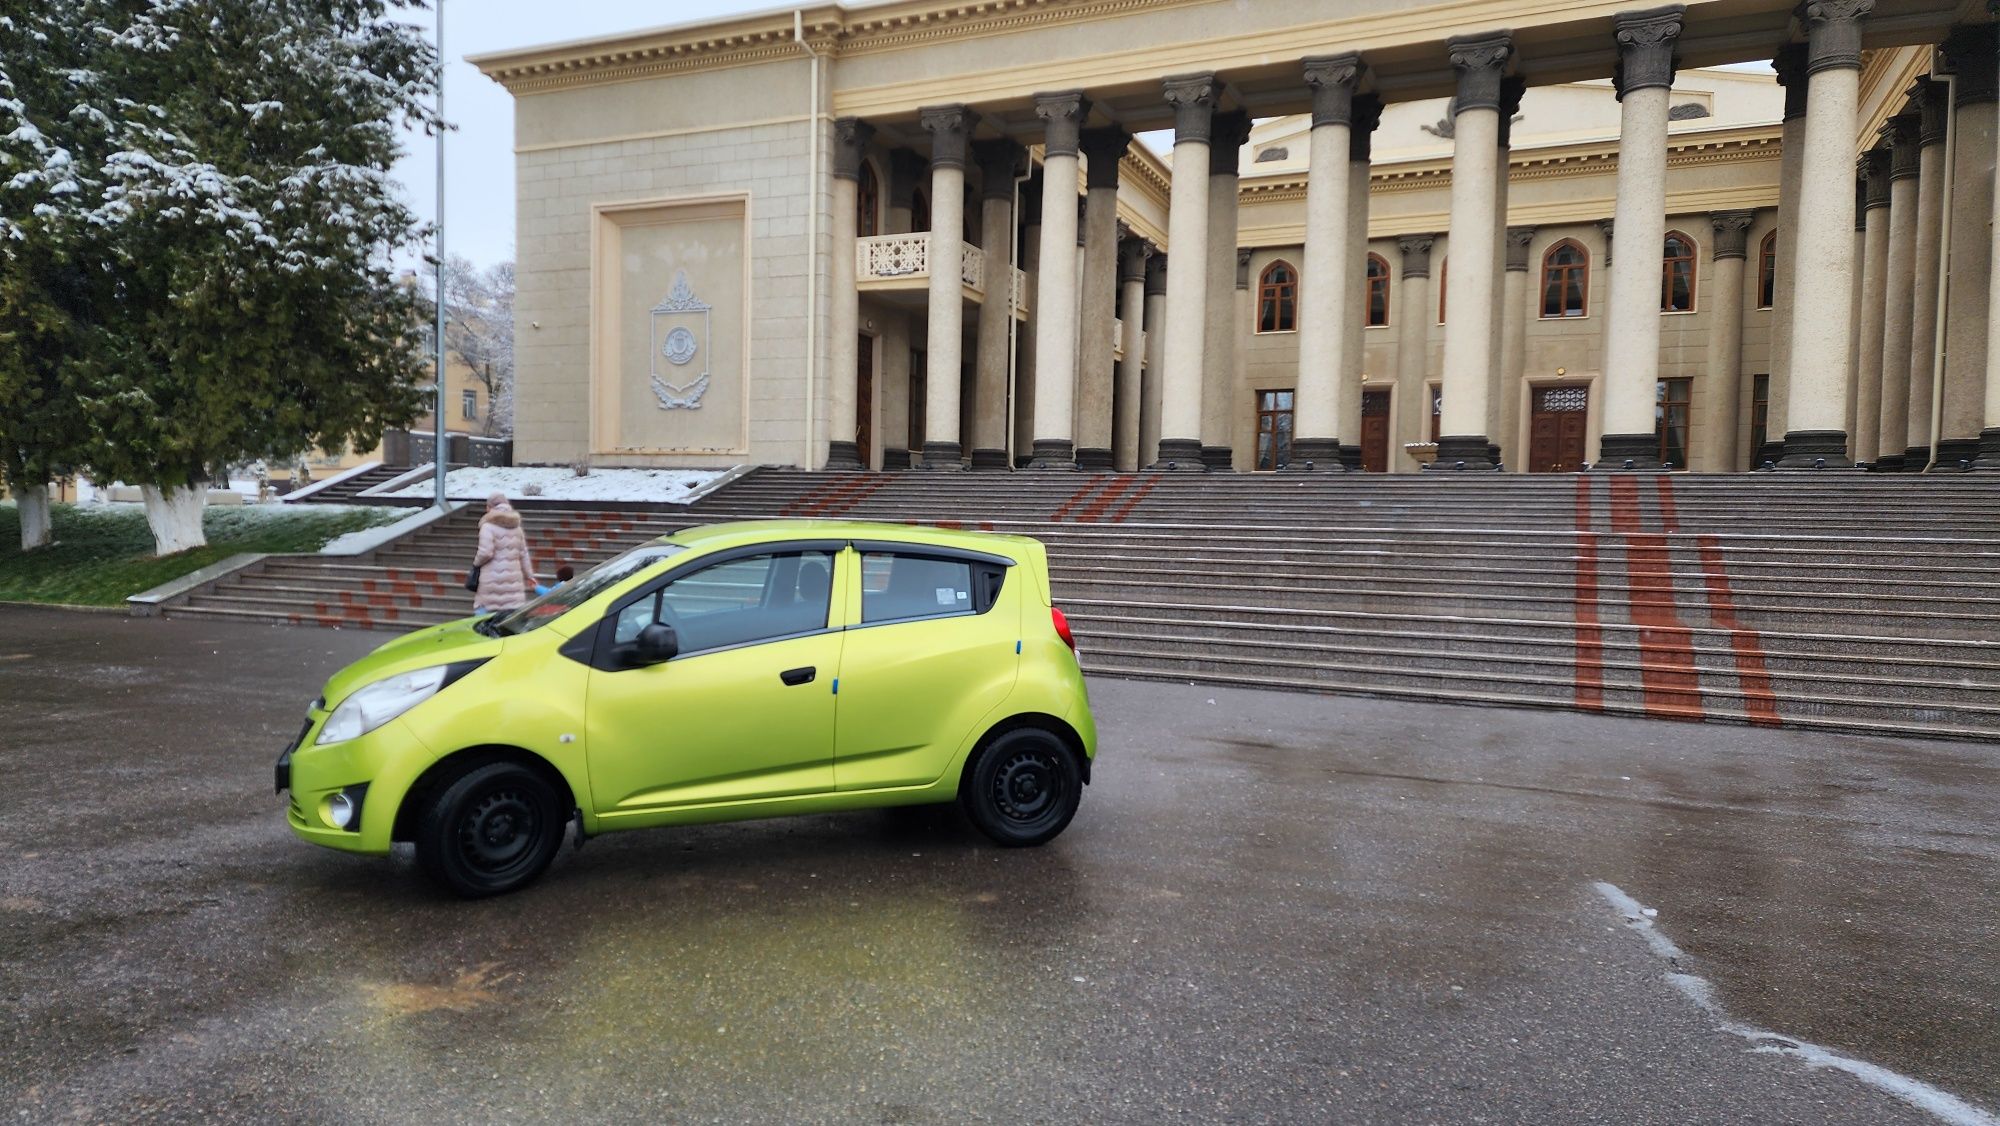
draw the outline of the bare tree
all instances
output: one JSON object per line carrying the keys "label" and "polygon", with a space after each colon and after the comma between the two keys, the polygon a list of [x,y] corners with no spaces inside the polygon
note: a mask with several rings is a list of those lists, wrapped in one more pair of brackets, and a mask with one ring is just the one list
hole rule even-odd
{"label": "bare tree", "polygon": [[487,392],[486,436],[511,437],[513,427],[515,267],[510,260],[482,269],[459,255],[448,255],[445,273],[446,303],[446,348],[468,366]]}

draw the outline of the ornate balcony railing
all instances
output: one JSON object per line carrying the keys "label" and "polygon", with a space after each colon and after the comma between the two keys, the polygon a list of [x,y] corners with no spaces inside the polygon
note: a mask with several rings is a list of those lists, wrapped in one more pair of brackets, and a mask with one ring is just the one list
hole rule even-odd
{"label": "ornate balcony railing", "polygon": [[[908,233],[862,237],[856,240],[855,281],[865,289],[892,289],[917,288],[919,283],[928,284],[930,269],[929,256],[930,240],[927,232]],[[962,285],[980,300],[984,299],[984,252],[977,246],[962,243],[959,274]],[[1013,309],[1017,316],[1025,312],[1026,276],[1022,270],[1014,269],[1010,288]]]}

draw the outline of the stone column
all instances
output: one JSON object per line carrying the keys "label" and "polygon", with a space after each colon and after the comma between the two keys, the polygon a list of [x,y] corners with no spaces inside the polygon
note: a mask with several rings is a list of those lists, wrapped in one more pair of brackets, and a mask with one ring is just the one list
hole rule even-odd
{"label": "stone column", "polygon": [[1354,99],[1348,151],[1348,251],[1343,270],[1345,285],[1341,315],[1349,320],[1336,377],[1342,424],[1348,438],[1339,449],[1343,468],[1356,472],[1361,468],[1360,425],[1363,390],[1361,379],[1365,361],[1365,312],[1372,161],[1372,135],[1379,126],[1384,105],[1375,94],[1359,94]]}
{"label": "stone column", "polygon": [[1156,253],[1148,260],[1144,286],[1144,365],[1142,369],[1137,464],[1148,467],[1157,461],[1161,431],[1162,383],[1166,329],[1164,323],[1167,287],[1167,256]]}
{"label": "stone column", "polygon": [[1772,62],[1785,93],[1781,142],[1780,188],[1770,350],[1770,377],[1768,385],[1766,443],[1754,453],[1754,467],[1775,464],[1783,455],[1783,432],[1790,386],[1791,346],[1790,318],[1794,303],[1796,235],[1799,224],[1798,195],[1805,138],[1805,117],[1808,101],[1805,44],[1791,44],[1778,51]]}
{"label": "stone column", "polygon": [[[1494,288],[1491,351],[1496,360],[1491,367],[1487,395],[1487,418],[1483,428],[1488,437],[1488,454],[1496,469],[1503,467],[1504,443],[1513,435],[1506,423],[1511,403],[1505,358],[1508,323],[1505,315],[1508,300],[1513,288],[1513,274],[1505,271],[1502,285]],[[1495,214],[1499,218],[1494,231],[1496,259],[1507,261],[1507,231],[1511,169],[1511,125],[1525,92],[1526,82],[1516,76],[1503,80],[1498,117],[1497,173],[1495,179]]]}
{"label": "stone column", "polygon": [[881,338],[881,360],[876,380],[876,390],[881,399],[881,431],[877,441],[883,452],[882,465],[883,470],[906,470],[913,467],[909,448],[911,355],[910,314],[894,309],[884,316]]}
{"label": "stone column", "polygon": [[1233,470],[1234,446],[1232,428],[1237,383],[1235,365],[1237,337],[1244,327],[1236,319],[1236,303],[1231,296],[1236,269],[1239,156],[1251,125],[1249,115],[1241,110],[1213,113],[1209,155],[1207,250],[1209,267],[1207,290],[1210,298],[1206,311],[1201,435],[1203,463],[1209,471]]}
{"label": "stone column", "polygon": [[1859,167],[1864,185],[1862,201],[1863,243],[1859,288],[1858,341],[1856,351],[1855,405],[1852,458],[1858,463],[1873,463],[1879,455],[1878,441],[1883,381],[1883,348],[1885,325],[1890,190],[1890,150],[1879,146],[1860,157]]}
{"label": "stone column", "polygon": [[1078,228],[1076,201],[1079,182],[1078,163],[1081,123],[1089,112],[1089,102],[1079,90],[1035,95],[1036,111],[1045,124],[1042,198],[1037,283],[1033,313],[1036,322],[1033,468],[1074,468],[1074,390],[1077,368],[1078,294],[1073,266]]}
{"label": "stone column", "polygon": [[857,203],[858,180],[863,159],[875,129],[860,118],[845,117],[834,120],[829,269],[829,313],[830,353],[828,426],[830,441],[825,466],[829,469],[854,470],[865,468],[858,457],[858,370],[859,294],[856,277]]}
{"label": "stone column", "polygon": [[1155,468],[1196,471],[1204,468],[1201,457],[1204,351],[1208,278],[1209,170],[1208,150],[1214,104],[1220,88],[1211,72],[1166,79],[1165,96],[1175,113],[1175,138],[1170,195],[1169,247],[1185,267],[1172,273],[1165,304],[1166,324],[1160,435]]}
{"label": "stone column", "polygon": [[1029,314],[1018,321],[1015,331],[1012,417],[1013,465],[1020,468],[1027,464],[1033,447],[1034,427],[1036,333],[1038,317],[1036,310],[1042,213],[1039,172],[1021,184],[1017,203],[1022,225],[1020,267],[1024,275],[1023,298]]}
{"label": "stone column", "polygon": [[1659,468],[1656,408],[1661,336],[1660,261],[1644,249],[1664,245],[1669,94],[1675,71],[1674,47],[1681,30],[1681,7],[1618,16],[1613,24],[1620,51],[1618,90],[1621,103],[1621,133],[1614,226],[1638,251],[1612,261],[1604,344],[1605,397],[1598,469]]}
{"label": "stone column", "polygon": [[1119,249],[1120,316],[1123,334],[1123,354],[1117,365],[1113,402],[1114,419],[1112,445],[1113,466],[1120,472],[1133,472],[1139,467],[1140,421],[1145,345],[1145,284],[1151,248],[1142,238],[1130,237],[1121,242]]}
{"label": "stone column", "polygon": [[1396,317],[1397,335],[1396,429],[1391,436],[1389,462],[1392,470],[1401,466],[1403,440],[1428,440],[1429,401],[1426,389],[1429,327],[1435,318],[1435,307],[1429,293],[1429,268],[1435,236],[1426,234],[1400,237],[1401,266],[1399,283],[1400,307]]}
{"label": "stone column", "polygon": [[1231,452],[1241,450],[1254,469],[1255,451],[1254,419],[1241,411],[1241,395],[1245,387],[1250,333],[1248,328],[1253,318],[1253,297],[1251,292],[1250,263],[1254,253],[1253,248],[1236,248],[1233,281],[1233,311],[1230,334],[1232,346],[1229,361],[1229,386],[1237,389],[1227,401],[1235,407],[1227,412],[1224,430]]}
{"label": "stone column", "polygon": [[1850,305],[1855,278],[1854,197],[1850,162],[1857,118],[1862,25],[1874,0],[1813,0],[1799,9],[1809,34],[1807,65],[1809,92],[1800,175],[1792,305],[1786,318],[1791,337],[1790,376],[1784,421],[1786,436],[1781,469],[1849,466],[1844,418],[1848,387],[1854,376],[1854,358],[1838,334],[1827,331],[1826,317],[1842,305]]}
{"label": "stone column", "polygon": [[1885,226],[1883,266],[1879,283],[1883,297],[1881,345],[1877,364],[1880,373],[1874,468],[1881,471],[1901,470],[1907,441],[1910,375],[1918,174],[1920,170],[1919,121],[1916,113],[1906,112],[1890,119],[1882,132],[1889,151],[1889,179]]}
{"label": "stone column", "polygon": [[1450,255],[1456,270],[1450,275],[1451,311],[1444,328],[1443,391],[1441,431],[1436,465],[1446,469],[1491,470],[1485,425],[1491,366],[1497,361],[1491,351],[1494,288],[1500,280],[1494,178],[1498,173],[1498,123],[1502,81],[1512,50],[1510,36],[1499,35],[1450,39],[1449,57],[1459,76],[1453,116],[1455,137],[1451,197]]}
{"label": "stone column", "polygon": [[923,462],[927,470],[963,469],[960,424],[963,339],[962,276],[965,174],[970,136],[977,115],[964,105],[924,106],[920,111],[920,124],[931,136],[931,226],[929,241],[927,364]]}
{"label": "stone column", "polygon": [[1920,80],[1915,91],[1919,106],[1919,175],[1916,199],[1916,236],[1913,269],[1911,339],[1909,359],[1909,403],[1906,421],[1907,441],[1902,468],[1906,473],[1925,470],[1931,457],[1935,359],[1942,227],[1946,183],[1945,144],[1950,118],[1948,88],[1944,82]]}
{"label": "stone column", "polygon": [[982,302],[978,312],[971,468],[975,470],[1003,470],[1009,468],[1007,453],[1007,423],[1014,234],[1014,177],[1026,152],[1015,142],[1003,139],[977,142],[973,147],[981,175]]}
{"label": "stone column", "polygon": [[[1490,415],[1499,422],[1491,436],[1504,450],[1507,442],[1519,438],[1520,406],[1526,359],[1526,330],[1530,319],[1531,263],[1531,246],[1537,230],[1532,227],[1511,227],[1506,230],[1504,293],[1501,328],[1499,396],[1496,409],[1490,409]],[[1524,471],[1527,460],[1525,449],[1516,449],[1511,461],[1518,471]]]}
{"label": "stone column", "polygon": [[1940,48],[1956,79],[1953,96],[1950,241],[1945,250],[1949,264],[1943,347],[1946,356],[1936,469],[1951,470],[1980,456],[1980,436],[1989,419],[2000,426],[2000,415],[1988,414],[1988,323],[1993,233],[1991,226],[1996,153],[1996,27],[1992,24],[1956,28]]}
{"label": "stone column", "polygon": [[1711,213],[1712,266],[1705,299],[1711,328],[1703,377],[1694,397],[1701,405],[1690,469],[1705,472],[1729,472],[1737,469],[1737,425],[1741,378],[1747,239],[1755,218],[1754,210],[1738,210]]}
{"label": "stone column", "polygon": [[1354,258],[1348,219],[1351,182],[1347,176],[1332,174],[1349,155],[1354,93],[1362,72],[1361,55],[1353,53],[1305,59],[1304,77],[1313,101],[1306,207],[1306,227],[1301,266],[1298,335],[1298,361],[1291,468],[1330,471],[1342,469],[1339,438],[1343,425],[1354,426],[1359,419],[1344,419],[1345,400],[1340,378],[1347,337],[1361,330],[1346,301],[1343,264]]}
{"label": "stone column", "polygon": [[1086,162],[1085,266],[1081,297],[1076,461],[1080,468],[1103,471],[1112,467],[1114,375],[1114,326],[1117,292],[1117,199],[1119,164],[1132,136],[1118,127],[1083,129],[1080,143]]}

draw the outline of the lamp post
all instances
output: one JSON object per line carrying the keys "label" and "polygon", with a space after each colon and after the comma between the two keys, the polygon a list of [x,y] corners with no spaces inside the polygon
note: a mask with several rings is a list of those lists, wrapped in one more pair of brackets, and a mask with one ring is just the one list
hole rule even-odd
{"label": "lamp post", "polygon": [[446,311],[444,222],[445,216],[445,157],[444,86],[446,63],[444,52],[444,0],[438,0],[436,7],[436,47],[439,66],[437,92],[436,159],[436,255],[434,409],[434,463],[435,503],[440,509],[446,506],[447,445],[446,422],[446,358],[445,327]]}

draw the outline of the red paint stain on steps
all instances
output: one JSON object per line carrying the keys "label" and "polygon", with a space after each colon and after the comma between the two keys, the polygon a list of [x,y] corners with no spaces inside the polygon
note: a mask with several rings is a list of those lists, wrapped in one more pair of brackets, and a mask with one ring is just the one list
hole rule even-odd
{"label": "red paint stain on steps", "polygon": [[1610,478],[1612,528],[1625,538],[1629,614],[1638,634],[1643,700],[1647,715],[1655,717],[1701,719],[1704,714],[1699,691],[1699,678],[1694,662],[1691,630],[1677,616],[1671,559],[1664,534],[1641,532],[1638,482],[1633,476],[1617,476]]}
{"label": "red paint stain on steps", "polygon": [[1747,717],[1753,726],[1775,727],[1782,726],[1757,632],[1741,626],[1735,616],[1732,594],[1717,539],[1712,534],[1699,537],[1699,547],[1708,595],[1711,619],[1716,627],[1728,631]]}
{"label": "red paint stain on steps", "polygon": [[1602,632],[1598,615],[1598,566],[1596,536],[1591,527],[1593,518],[1592,481],[1586,475],[1577,478],[1576,511],[1577,533],[1575,571],[1575,685],[1576,707],[1590,711],[1601,711],[1603,703]]}

